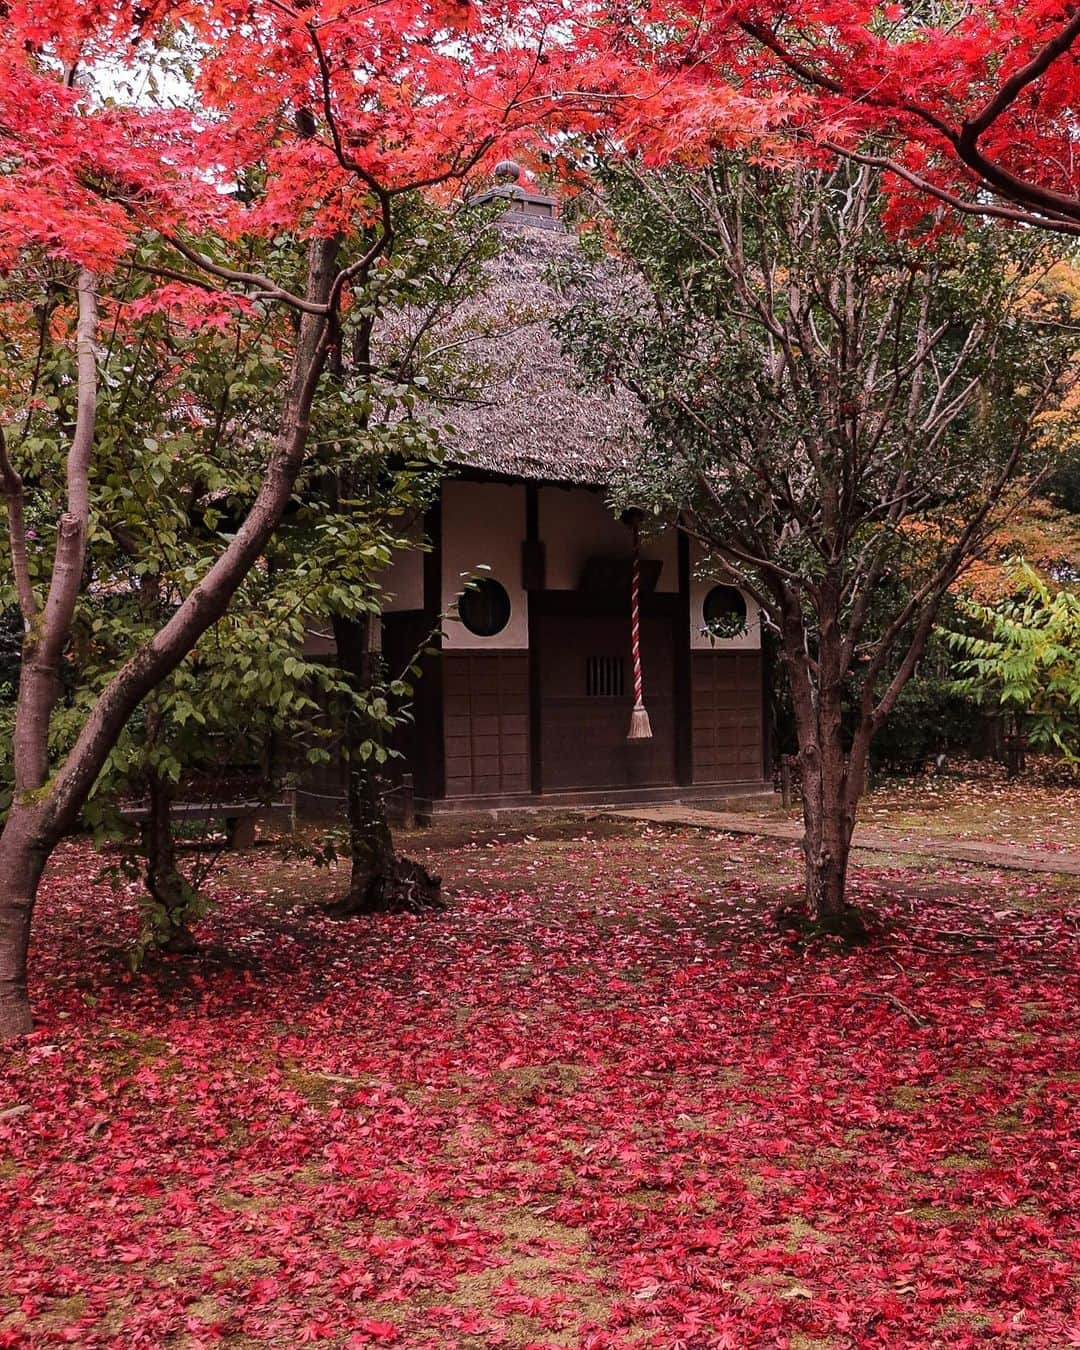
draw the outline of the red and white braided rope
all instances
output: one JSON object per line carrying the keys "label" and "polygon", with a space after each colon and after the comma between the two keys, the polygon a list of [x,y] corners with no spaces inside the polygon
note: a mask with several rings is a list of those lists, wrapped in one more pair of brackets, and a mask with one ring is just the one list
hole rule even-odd
{"label": "red and white braided rope", "polygon": [[632,527],[633,537],[633,548],[631,594],[631,636],[635,707],[639,708],[643,706],[643,682],[640,639],[640,534],[638,525],[634,523]]}

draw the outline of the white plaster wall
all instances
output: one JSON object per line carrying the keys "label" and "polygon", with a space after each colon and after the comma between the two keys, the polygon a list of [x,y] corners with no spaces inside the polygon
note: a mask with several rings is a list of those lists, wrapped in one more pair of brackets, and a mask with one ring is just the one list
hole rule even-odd
{"label": "white plaster wall", "polygon": [[[384,602],[382,607],[384,612],[398,612],[422,609],[424,604],[423,586],[424,552],[418,548],[395,550],[388,566],[381,575],[380,581],[384,591]],[[411,533],[419,542],[422,532],[418,525]]]}
{"label": "white plaster wall", "polygon": [[[629,557],[631,550],[631,532],[611,511],[601,493],[586,490],[544,487],[539,490],[539,533],[545,547],[546,587],[552,590],[576,590],[584,566],[590,557]],[[660,560],[663,564],[657,585],[658,592],[678,592],[677,532],[670,530],[643,542],[641,557]]]}
{"label": "white plaster wall", "polygon": [[733,638],[718,639],[710,637],[706,631],[703,608],[706,596],[713,587],[720,584],[731,585],[730,581],[705,573],[696,546],[691,544],[691,579],[690,592],[691,648],[695,650],[733,651],[744,650],[758,650],[761,646],[761,621],[760,608],[752,598],[744,592],[740,591],[746,604],[747,624],[745,633]]}
{"label": "white plaster wall", "polygon": [[324,625],[306,628],[302,651],[303,657],[311,659],[321,657],[336,656],[336,643],[328,622]]}
{"label": "white plaster wall", "polygon": [[[528,618],[527,595],[522,586],[521,553],[525,532],[525,489],[523,485],[462,482],[446,482],[442,498],[442,612],[448,617],[444,627],[444,647],[451,650],[478,649],[520,649],[528,647]],[[464,585],[463,574],[475,573],[486,565],[481,575],[490,575],[505,587],[512,603],[509,625],[494,637],[480,637],[469,632],[453,615],[455,602]]]}

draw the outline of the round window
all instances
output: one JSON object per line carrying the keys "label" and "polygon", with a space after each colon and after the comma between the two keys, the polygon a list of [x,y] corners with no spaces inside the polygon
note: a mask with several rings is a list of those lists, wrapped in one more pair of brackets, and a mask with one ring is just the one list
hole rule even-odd
{"label": "round window", "polygon": [[492,578],[483,578],[470,585],[458,599],[458,616],[468,631],[479,637],[491,637],[501,632],[509,622],[511,614],[511,601],[506,589],[497,581]]}
{"label": "round window", "polygon": [[747,629],[746,617],[747,613],[745,599],[736,588],[724,585],[716,585],[706,594],[703,604],[704,632],[715,640],[730,639],[743,635]]}

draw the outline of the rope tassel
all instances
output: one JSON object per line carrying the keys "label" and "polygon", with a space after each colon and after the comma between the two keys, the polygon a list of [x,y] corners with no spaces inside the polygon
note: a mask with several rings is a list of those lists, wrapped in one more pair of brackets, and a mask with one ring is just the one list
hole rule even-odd
{"label": "rope tassel", "polygon": [[627,739],[631,741],[652,739],[652,732],[649,717],[644,702],[640,634],[640,530],[636,519],[632,524],[633,553],[631,587],[631,637],[634,689],[634,704]]}

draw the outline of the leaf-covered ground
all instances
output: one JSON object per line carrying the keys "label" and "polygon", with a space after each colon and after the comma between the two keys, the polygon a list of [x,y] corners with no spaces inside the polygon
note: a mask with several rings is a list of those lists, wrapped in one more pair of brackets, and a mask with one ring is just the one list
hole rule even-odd
{"label": "leaf-covered ground", "polygon": [[1007,779],[997,766],[982,765],[980,773],[951,774],[888,782],[867,797],[860,810],[860,821],[871,826],[957,839],[1035,846],[1050,850],[1080,849],[1080,785],[1074,776],[1071,782],[1045,783]]}
{"label": "leaf-covered ground", "polygon": [[795,850],[759,841],[565,824],[545,830],[428,839],[453,891],[442,918],[332,922],[304,908],[335,882],[263,849],[235,860],[215,885],[220,907],[203,928],[209,955],[126,978],[119,952],[134,927],[133,898],[93,883],[97,861],[82,843],[63,850],[46,885],[35,946],[37,1032],[0,1062],[0,1345],[461,1347],[900,1347],[1080,1345],[1077,883],[975,871],[859,870],[855,889],[892,930],[860,952],[804,951],[769,923],[774,904],[796,875]]}
{"label": "leaf-covered ground", "polygon": [[[874,829],[893,831],[900,837],[942,838],[1042,848],[1049,851],[1080,850],[1080,776],[1066,773],[1046,758],[1032,757],[1028,774],[1010,781],[1003,767],[990,761],[965,761],[940,773],[884,780],[863,798],[859,808],[859,823]],[[765,818],[802,821],[797,802],[788,812],[773,804],[752,809]]]}

